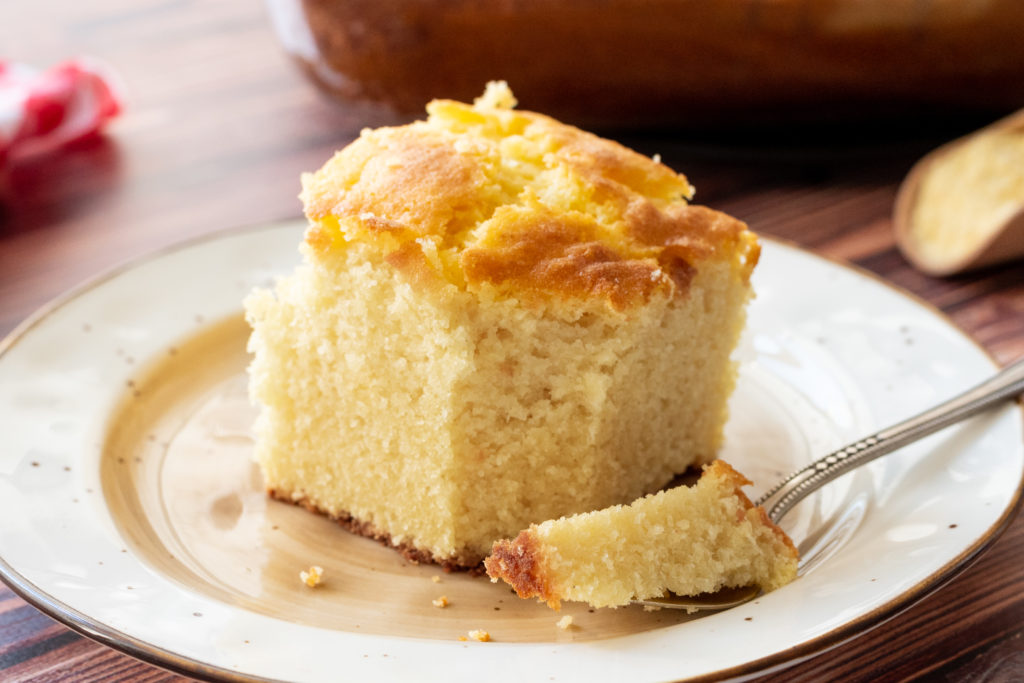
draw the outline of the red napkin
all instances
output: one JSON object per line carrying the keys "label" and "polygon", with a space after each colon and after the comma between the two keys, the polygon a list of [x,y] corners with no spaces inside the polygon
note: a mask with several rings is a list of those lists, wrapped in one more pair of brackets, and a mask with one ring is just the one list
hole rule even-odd
{"label": "red napkin", "polygon": [[114,84],[115,79],[108,68],[91,60],[76,59],[65,62],[43,72],[23,64],[0,60],[0,168],[15,159],[51,152],[68,143],[93,135],[100,131],[106,122],[121,111],[121,99]]}

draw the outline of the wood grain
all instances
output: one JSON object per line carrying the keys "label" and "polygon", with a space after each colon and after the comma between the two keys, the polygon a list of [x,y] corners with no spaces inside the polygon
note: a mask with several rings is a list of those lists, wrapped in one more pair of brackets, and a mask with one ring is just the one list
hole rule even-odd
{"label": "wood grain", "polygon": [[[277,46],[260,5],[248,0],[98,0],[86,4],[63,0],[41,0],[31,3],[0,3],[0,40],[6,55],[44,67],[74,54],[94,54],[119,71],[128,100],[126,112],[104,137],[80,143],[55,156],[20,163],[0,179],[0,334],[8,332],[35,308],[72,285],[122,261],[185,238],[233,226],[273,221],[299,214],[297,174],[314,168],[373,119],[370,109],[329,103],[304,81]],[[869,132],[835,130],[833,140],[802,141],[799,130],[762,142],[710,145],[695,134],[650,132],[622,139],[686,172],[698,189],[698,199],[748,221],[759,232],[789,240],[831,258],[848,260],[939,308],[1003,364],[1024,355],[1024,275],[1019,263],[947,279],[929,278],[912,269],[896,251],[890,217],[897,185],[917,157],[943,140],[937,137],[852,145],[843,141],[871,139]],[[766,681],[1019,680],[1024,669],[1024,517],[1017,515],[1004,535],[960,576],[886,623],[840,647],[762,679]],[[126,680],[159,682],[185,680],[75,635],[0,587],[0,680],[21,682]],[[948,139],[965,132],[954,120],[943,133]]]}

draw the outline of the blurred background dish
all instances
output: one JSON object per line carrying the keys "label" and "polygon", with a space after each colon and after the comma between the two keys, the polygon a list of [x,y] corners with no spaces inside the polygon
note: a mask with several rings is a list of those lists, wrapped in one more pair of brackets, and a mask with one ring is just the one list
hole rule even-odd
{"label": "blurred background dish", "polygon": [[486,3],[464,0],[266,0],[280,40],[322,90],[347,101],[372,101],[400,120],[422,112],[423,103],[439,96],[469,101],[489,79],[506,79],[528,107],[580,125],[602,127],[684,125],[705,127],[783,122],[865,121],[924,116],[985,113],[991,118],[1024,105],[1024,3],[1019,0],[506,0]]}

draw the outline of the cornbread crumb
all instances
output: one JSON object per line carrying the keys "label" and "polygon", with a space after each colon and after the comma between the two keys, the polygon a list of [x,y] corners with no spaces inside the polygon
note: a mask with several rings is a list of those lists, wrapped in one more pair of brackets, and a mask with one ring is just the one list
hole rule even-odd
{"label": "cornbread crumb", "polygon": [[667,590],[682,596],[711,592],[730,586],[758,585],[767,592],[792,581],[797,573],[798,553],[790,538],[770,520],[762,508],[754,506],[740,488],[752,483],[722,460],[706,466],[700,479],[693,487],[681,486],[639,499],[628,506],[621,505],[532,525],[513,540],[497,541],[485,564],[488,574],[510,583],[521,598],[537,597],[557,611],[562,600],[586,602],[594,607],[612,607],[664,595]]}
{"label": "cornbread crumb", "polygon": [[484,630],[472,630],[468,632],[468,638],[481,642],[490,642],[491,638],[490,634]]}
{"label": "cornbread crumb", "polygon": [[448,598],[443,595],[433,600],[432,599],[432,604],[436,607],[441,608],[445,608],[450,604]]}
{"label": "cornbread crumb", "polygon": [[438,575],[433,575],[431,578],[432,582],[436,583],[440,583],[442,578]]}
{"label": "cornbread crumb", "polygon": [[308,571],[300,571],[299,576],[301,581],[306,585],[311,588],[318,586],[321,582],[323,573],[322,567],[314,565],[310,567]]}
{"label": "cornbread crumb", "polygon": [[652,612],[661,611],[662,607],[657,605],[644,604],[643,607],[643,612]]}
{"label": "cornbread crumb", "polygon": [[573,617],[570,615],[565,615],[556,624],[558,628],[564,630],[568,630],[573,624]]}

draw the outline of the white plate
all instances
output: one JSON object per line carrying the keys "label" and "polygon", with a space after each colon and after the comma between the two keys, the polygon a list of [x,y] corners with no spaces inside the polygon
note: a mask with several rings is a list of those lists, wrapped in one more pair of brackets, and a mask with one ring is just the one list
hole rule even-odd
{"label": "white plate", "polygon": [[[1009,522],[1020,498],[1024,467],[1021,412],[1012,404],[982,415],[867,466],[804,503],[784,524],[807,556],[799,580],[742,608],[692,619],[647,616],[638,610],[576,612],[576,628],[563,632],[545,606],[511,600],[505,589],[471,577],[445,577],[446,590],[493,597],[508,608],[479,623],[480,612],[437,611],[437,630],[409,625],[421,606],[383,603],[376,628],[317,617],[315,595],[351,605],[368,598],[340,581],[333,592],[317,594],[295,583],[295,614],[261,603],[259,589],[204,572],[206,551],[236,552],[240,570],[258,575],[267,569],[265,547],[196,548],[174,507],[177,499],[215,494],[178,489],[189,477],[170,477],[159,455],[116,451],[111,436],[134,418],[130,408],[142,367],[155,367],[213,322],[237,315],[243,295],[294,265],[301,225],[290,223],[221,234],[169,250],[99,278],[47,307],[0,343],[0,575],[16,592],[50,615],[101,642],[160,665],[199,677],[307,680],[534,680],[665,680],[706,674],[743,675],[789,663],[822,651],[883,621],[947,579],[992,541]],[[876,279],[769,240],[754,279],[758,293],[740,349],[741,377],[732,408],[724,457],[758,482],[754,496],[791,468],[966,389],[997,369],[985,353],[936,312]],[[386,570],[429,595],[432,569],[395,563]],[[259,485],[250,483],[232,504],[257,517],[279,509],[247,495]],[[123,500],[139,496],[152,535],[123,516]],[[485,626],[495,642],[458,642],[452,634]],[[160,501],[146,501],[146,481],[163,491]],[[144,463],[117,476],[118,462]],[[232,447],[245,459],[243,438]],[[367,554],[391,552],[373,544]]]}

